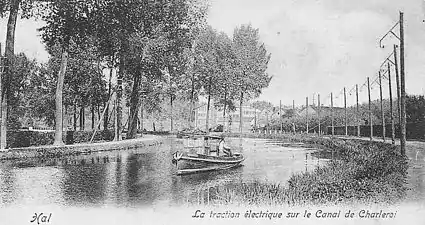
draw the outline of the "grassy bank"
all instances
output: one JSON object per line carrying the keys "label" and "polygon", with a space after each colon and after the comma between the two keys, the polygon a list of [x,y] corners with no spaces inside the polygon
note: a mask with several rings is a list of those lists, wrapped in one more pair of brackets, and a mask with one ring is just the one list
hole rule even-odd
{"label": "grassy bank", "polygon": [[311,172],[306,172],[291,176],[287,186],[260,182],[238,184],[231,187],[220,188],[220,197],[219,204],[237,204],[272,205],[276,204],[299,205],[313,204],[318,205],[359,204],[394,204],[403,199],[406,192],[405,184],[407,167],[407,159],[399,154],[399,148],[385,143],[357,140],[349,140],[325,138],[302,135],[267,135],[249,134],[244,137],[272,138],[287,142],[300,142],[321,147],[323,153],[327,154],[332,151],[338,156],[338,160],[332,160],[326,166],[318,168]]}

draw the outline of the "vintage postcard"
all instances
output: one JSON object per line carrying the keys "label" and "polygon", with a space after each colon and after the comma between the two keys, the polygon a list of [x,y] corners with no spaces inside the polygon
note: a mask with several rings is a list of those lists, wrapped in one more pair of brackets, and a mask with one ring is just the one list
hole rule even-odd
{"label": "vintage postcard", "polygon": [[9,225],[101,225],[260,224],[398,224],[425,225],[425,45],[425,0],[362,0],[358,1],[324,0],[74,0],[51,1],[31,0],[0,0],[0,224]]}

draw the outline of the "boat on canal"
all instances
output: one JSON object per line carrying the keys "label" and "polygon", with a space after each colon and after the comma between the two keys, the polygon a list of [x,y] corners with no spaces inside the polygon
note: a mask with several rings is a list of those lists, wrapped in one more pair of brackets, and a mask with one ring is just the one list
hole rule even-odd
{"label": "boat on canal", "polygon": [[[230,155],[220,153],[217,142],[221,141],[224,137],[216,136],[203,136],[203,146],[199,142],[199,136],[197,136],[191,138],[198,142],[198,145],[192,145],[185,147],[184,151],[178,151],[174,153],[172,161],[176,165],[177,169],[177,175],[182,175],[203,172],[223,170],[229,169],[240,166],[244,160],[244,156],[240,153],[235,152]],[[198,152],[193,152],[194,148]]]}

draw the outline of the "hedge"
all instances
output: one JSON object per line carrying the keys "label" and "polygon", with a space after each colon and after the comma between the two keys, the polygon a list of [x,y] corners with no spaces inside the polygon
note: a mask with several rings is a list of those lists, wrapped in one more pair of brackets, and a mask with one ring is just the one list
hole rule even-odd
{"label": "hedge", "polygon": [[[29,131],[9,131],[7,134],[7,148],[14,148],[34,146],[49,145],[53,144],[54,140],[54,132],[41,132],[33,131],[27,130]],[[63,139],[64,143],[68,144],[77,143],[82,143],[89,142],[93,134],[93,131],[69,131],[63,133]],[[97,131],[93,141],[95,142],[108,141],[112,141],[114,137],[113,131],[109,130],[100,130],[102,131]]]}

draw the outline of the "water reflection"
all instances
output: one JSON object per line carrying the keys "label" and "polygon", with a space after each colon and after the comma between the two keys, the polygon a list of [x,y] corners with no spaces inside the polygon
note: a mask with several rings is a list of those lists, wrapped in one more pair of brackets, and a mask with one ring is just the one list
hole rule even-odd
{"label": "water reflection", "polygon": [[16,184],[16,178],[13,169],[9,167],[5,167],[0,170],[0,188],[1,186],[0,193],[0,198],[2,205],[7,205],[13,202],[14,196],[18,195],[16,194],[17,189],[15,188]]}
{"label": "water reflection", "polygon": [[172,153],[182,148],[182,141],[170,138],[162,146],[153,146],[148,149],[139,149],[121,150],[60,158],[42,159],[30,159],[0,162],[0,174],[1,206],[9,205],[38,204],[55,204],[69,206],[93,206],[146,207],[159,204],[174,205],[206,199],[217,194],[221,186],[244,182],[264,182],[285,184],[292,174],[307,171],[311,171],[318,166],[326,164],[327,160],[314,156],[314,149],[308,149],[301,145],[289,146],[279,143],[272,143],[267,140],[255,139],[229,139],[229,145],[241,152],[246,156],[243,166],[229,170],[183,176],[175,176],[176,169],[171,162]]}
{"label": "water reflection", "polygon": [[2,173],[0,187],[1,205],[7,206],[12,205],[26,205],[51,204],[63,204],[63,196],[61,192],[61,183],[64,175],[61,171],[54,167],[42,168],[37,167],[31,168],[21,168],[1,167],[1,175]]}
{"label": "water reflection", "polygon": [[103,203],[105,200],[105,193],[107,183],[106,178],[106,164],[86,164],[85,159],[81,159],[79,165],[66,165],[62,167],[63,173],[64,171],[64,176],[61,189],[62,189],[67,205],[95,205]]}

